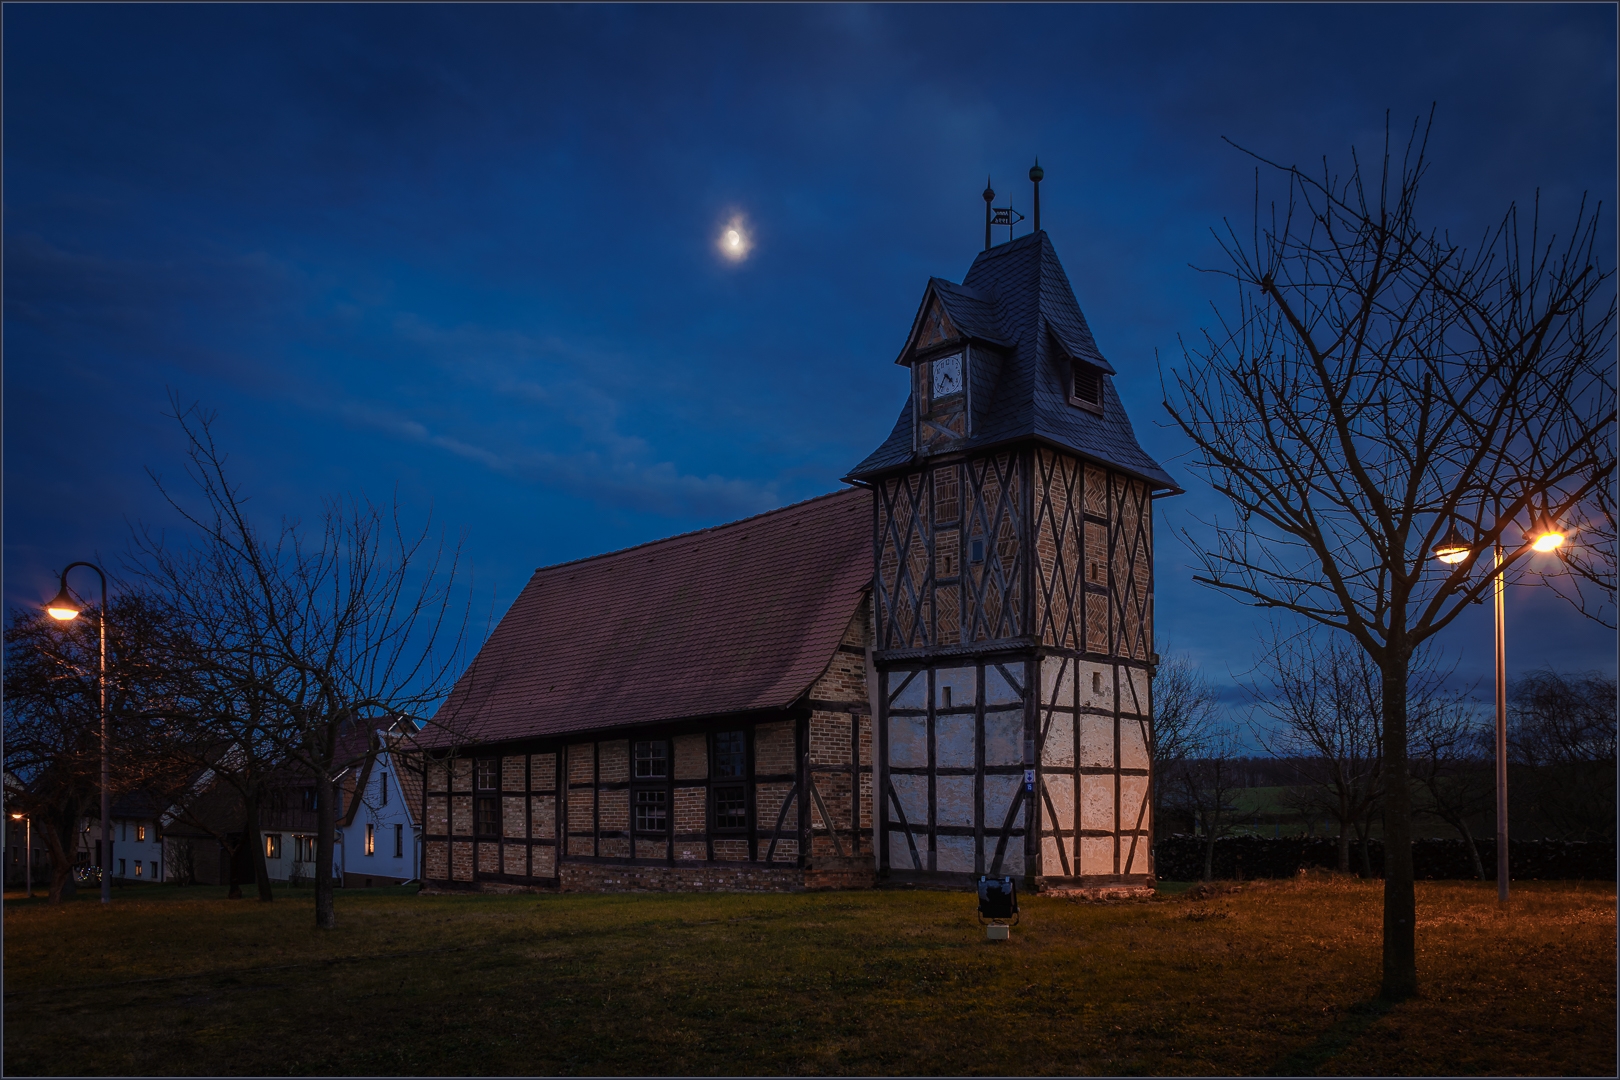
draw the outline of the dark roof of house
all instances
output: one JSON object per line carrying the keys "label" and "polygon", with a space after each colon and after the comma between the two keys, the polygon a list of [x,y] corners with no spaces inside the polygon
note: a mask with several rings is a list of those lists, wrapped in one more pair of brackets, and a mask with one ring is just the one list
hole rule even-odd
{"label": "dark roof of house", "polygon": [[427,746],[497,741],[783,708],[800,698],[827,667],[872,577],[870,492],[847,489],[743,520],[537,571],[492,633],[431,723],[413,741]]}
{"label": "dark roof of house", "polygon": [[[961,337],[1000,347],[977,351],[970,371],[971,431],[960,447],[969,450],[1033,437],[1068,449],[1081,456],[1137,476],[1158,489],[1180,490],[1171,477],[1140,447],[1110,377],[1115,370],[1101,354],[1047,234],[1043,230],[988,249],[976,258],[961,286],[931,278],[918,321],[935,295]],[[848,474],[861,480],[919,462],[914,450],[912,401],[909,397],[889,438]],[[1104,371],[1102,415],[1069,404],[1069,359],[1083,360]],[[910,343],[898,362],[911,363]]]}

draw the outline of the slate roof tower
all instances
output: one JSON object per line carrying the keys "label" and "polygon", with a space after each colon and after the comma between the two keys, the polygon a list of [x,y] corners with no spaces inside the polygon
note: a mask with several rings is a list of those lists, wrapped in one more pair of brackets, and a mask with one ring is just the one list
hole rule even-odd
{"label": "slate roof tower", "polygon": [[960,284],[930,278],[897,363],[911,371],[911,391],[892,432],[847,478],[872,489],[878,789],[873,808],[880,874],[938,880],[988,873],[1023,876],[1028,886],[1093,893],[1135,893],[1152,887],[1148,790],[1152,668],[1152,499],[1180,489],[1138,443],[1113,384],[1114,369],[1098,348],[1050,239],[1039,230],[981,252]]}

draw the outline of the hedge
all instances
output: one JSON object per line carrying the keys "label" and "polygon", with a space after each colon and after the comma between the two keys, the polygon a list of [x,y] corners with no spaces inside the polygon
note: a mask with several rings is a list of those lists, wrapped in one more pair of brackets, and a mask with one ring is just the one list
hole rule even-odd
{"label": "hedge", "polygon": [[[1304,868],[1337,868],[1339,843],[1336,838],[1233,836],[1216,840],[1212,875],[1217,879],[1294,877]],[[1510,877],[1521,880],[1579,879],[1612,880],[1616,877],[1616,849],[1613,842],[1509,839]],[[1475,876],[1463,839],[1423,839],[1413,841],[1414,874],[1417,879],[1467,879]],[[1205,841],[1200,837],[1179,833],[1160,839],[1154,847],[1156,876],[1161,880],[1201,880],[1203,872]],[[1496,872],[1496,849],[1494,837],[1475,841],[1487,879],[1494,880]],[[1370,840],[1368,853],[1374,876],[1383,876],[1384,862],[1382,841]],[[1359,841],[1351,840],[1350,868],[1357,873],[1363,868]]]}

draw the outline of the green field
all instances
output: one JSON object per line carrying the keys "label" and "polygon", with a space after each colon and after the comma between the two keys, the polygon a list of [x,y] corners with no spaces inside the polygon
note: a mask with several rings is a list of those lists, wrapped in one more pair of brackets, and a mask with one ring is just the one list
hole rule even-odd
{"label": "green field", "polygon": [[9,899],[5,906],[5,1069],[16,1074],[1267,1074],[1613,1074],[1616,1050],[1615,889],[1607,883],[1522,883],[1505,913],[1485,882],[1419,882],[1421,996],[1393,1007],[1376,1002],[1381,883],[1321,875],[1216,894],[1168,886],[1157,901],[1097,904],[1029,896],[1010,943],[985,944],[968,894],[915,891],[766,895],[611,895],[419,897],[407,889],[339,892],[337,931],[316,933],[308,891],[281,892],[274,904],[222,899],[222,890],[157,886],[123,891],[110,911],[87,897],[61,907]]}

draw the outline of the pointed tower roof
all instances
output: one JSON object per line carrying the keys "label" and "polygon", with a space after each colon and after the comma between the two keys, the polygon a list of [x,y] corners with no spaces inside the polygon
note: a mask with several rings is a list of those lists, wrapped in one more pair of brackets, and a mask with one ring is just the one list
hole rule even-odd
{"label": "pointed tower roof", "polygon": [[[931,278],[899,364],[910,366],[918,352],[921,330],[935,302],[960,338],[980,344],[970,367],[972,410],[971,432],[957,449],[970,451],[1013,441],[1035,439],[1146,480],[1154,489],[1180,491],[1179,486],[1139,445],[1110,377],[1102,378],[1102,414],[1069,404],[1070,360],[1083,360],[1111,377],[1116,372],[1099,351],[1048,235],[1042,230],[986,250],[976,258],[961,285]],[[849,479],[864,479],[917,463],[913,405],[909,397],[892,432],[883,444],[850,472]]]}

